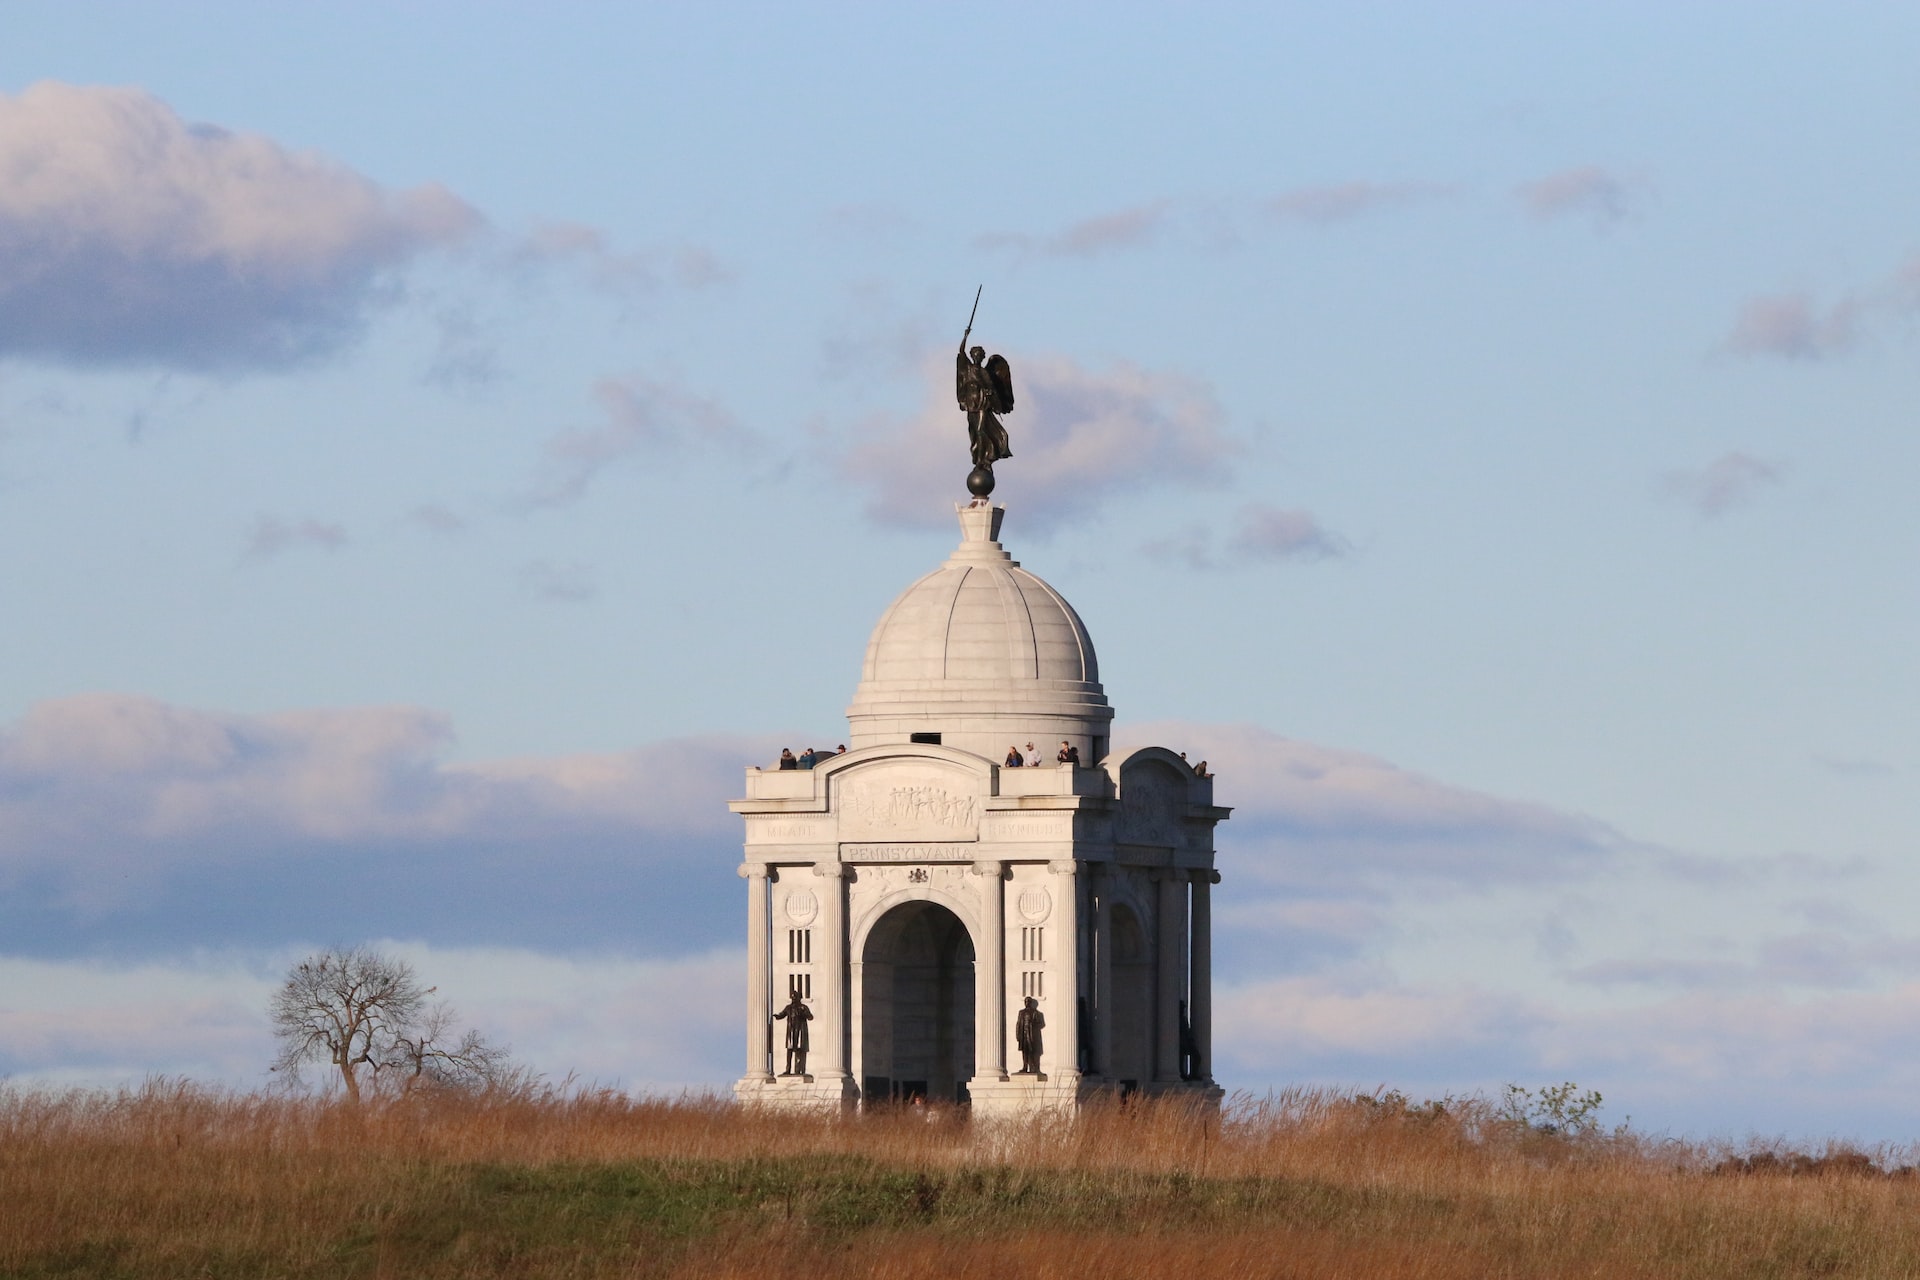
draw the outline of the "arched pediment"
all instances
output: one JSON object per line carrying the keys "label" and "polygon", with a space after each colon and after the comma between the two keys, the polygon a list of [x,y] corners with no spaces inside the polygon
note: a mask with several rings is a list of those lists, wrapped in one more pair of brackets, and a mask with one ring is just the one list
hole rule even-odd
{"label": "arched pediment", "polygon": [[938,747],[922,747],[917,750],[876,749],[860,752],[861,759],[835,758],[826,781],[828,809],[835,814],[840,841],[977,841],[981,819],[990,789],[991,763],[969,753]]}
{"label": "arched pediment", "polygon": [[1108,767],[1117,784],[1119,802],[1114,835],[1117,843],[1178,849],[1186,846],[1185,820],[1192,802],[1194,775],[1191,767],[1176,753],[1163,748],[1152,747],[1136,750]]}

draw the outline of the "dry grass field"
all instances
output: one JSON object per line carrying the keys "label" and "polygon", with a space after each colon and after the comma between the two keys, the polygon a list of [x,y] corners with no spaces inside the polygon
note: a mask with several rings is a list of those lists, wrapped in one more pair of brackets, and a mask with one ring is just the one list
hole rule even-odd
{"label": "dry grass field", "polygon": [[812,1121],[745,1114],[723,1100],[638,1101],[615,1095],[532,1090],[496,1097],[431,1096],[360,1106],[157,1083],[135,1092],[50,1094],[0,1091],[0,1276],[393,1277],[513,1276],[1230,1277],[1920,1277],[1920,1179],[1858,1152],[1740,1162],[1729,1152],[1595,1131],[1571,1137],[1500,1119],[1484,1101],[1429,1109],[1316,1092],[1232,1105],[1223,1119],[1154,1105],[1101,1109],[1072,1124],[994,1130],[906,1113]]}

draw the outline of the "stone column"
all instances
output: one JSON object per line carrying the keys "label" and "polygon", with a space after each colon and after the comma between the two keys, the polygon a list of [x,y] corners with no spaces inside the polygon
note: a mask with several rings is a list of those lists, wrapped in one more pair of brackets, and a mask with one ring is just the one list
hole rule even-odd
{"label": "stone column", "polygon": [[984,1081],[1008,1080],[1005,958],[1007,951],[1004,898],[1004,862],[984,859],[972,864],[972,873],[981,878],[982,933],[976,953],[975,1032],[976,1049],[975,1078]]}
{"label": "stone column", "polygon": [[1089,872],[1093,874],[1092,885],[1097,896],[1094,936],[1096,951],[1093,989],[1093,1052],[1091,1065],[1106,1079],[1113,1079],[1113,1033],[1114,1011],[1113,970],[1113,929],[1112,898],[1116,883],[1115,867],[1110,863],[1089,864]]}
{"label": "stone column", "polygon": [[737,873],[747,881],[748,907],[746,1034],[746,1076],[751,1079],[771,1079],[768,1051],[771,1022],[768,985],[768,928],[768,869],[764,863],[742,863]]}
{"label": "stone column", "polygon": [[1196,870],[1192,877],[1190,1008],[1191,1025],[1199,1063],[1198,1077],[1210,1081],[1215,1077],[1212,1048],[1210,887],[1219,879],[1218,871]]}
{"label": "stone column", "polygon": [[1059,980],[1055,993],[1046,1003],[1049,1007],[1044,1036],[1042,1070],[1053,1081],[1075,1082],[1079,1074],[1078,996],[1079,992],[1079,866],[1073,859],[1050,862],[1049,869],[1054,875],[1056,906],[1051,920],[1057,921],[1057,966],[1050,966]]}
{"label": "stone column", "polygon": [[845,868],[842,863],[817,863],[813,869],[821,908],[814,924],[813,972],[817,982],[815,990],[815,1033],[810,1039],[815,1048],[809,1060],[810,1073],[820,1080],[843,1081],[848,1077],[847,1050],[849,1027],[846,974],[847,949]]}
{"label": "stone column", "polygon": [[1179,1002],[1184,998],[1187,961],[1186,930],[1186,872],[1167,868],[1155,872],[1159,883],[1156,929],[1156,947],[1158,959],[1156,993],[1155,1081],[1163,1083],[1179,1081]]}

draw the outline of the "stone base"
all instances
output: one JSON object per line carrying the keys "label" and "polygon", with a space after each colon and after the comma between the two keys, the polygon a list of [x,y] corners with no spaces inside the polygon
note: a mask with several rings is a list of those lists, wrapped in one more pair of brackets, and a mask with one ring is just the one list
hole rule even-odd
{"label": "stone base", "polygon": [[1142,1092],[1148,1096],[1162,1098],[1186,1098],[1217,1110],[1224,1100],[1225,1090],[1212,1080],[1195,1080],[1193,1081],[1149,1082],[1143,1086]]}
{"label": "stone base", "polygon": [[[1074,1072],[1011,1076],[1005,1081],[970,1080],[968,1087],[972,1100],[972,1115],[983,1119],[1047,1113],[1069,1114],[1078,1108],[1092,1103],[1118,1102],[1123,1097],[1121,1084],[1095,1075]],[[1200,1106],[1218,1109],[1224,1100],[1225,1090],[1211,1081],[1144,1081],[1130,1095],[1136,1097],[1189,1099]]]}
{"label": "stone base", "polygon": [[858,1092],[850,1076],[809,1076],[748,1076],[737,1081],[733,1088],[737,1100],[743,1105],[786,1111],[830,1113],[853,1108],[858,1098]]}
{"label": "stone base", "polygon": [[968,1082],[972,1116],[977,1120],[1031,1116],[1042,1113],[1068,1114],[1093,1094],[1078,1071],[1042,1073],[1037,1075],[1012,1074],[1005,1081],[976,1078]]}

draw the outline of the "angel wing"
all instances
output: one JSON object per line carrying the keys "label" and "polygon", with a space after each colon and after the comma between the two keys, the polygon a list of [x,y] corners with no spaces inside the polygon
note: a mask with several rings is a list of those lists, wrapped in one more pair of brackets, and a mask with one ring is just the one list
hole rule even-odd
{"label": "angel wing", "polygon": [[996,412],[1004,413],[1012,411],[1015,403],[1009,362],[1002,355],[994,354],[987,361],[985,366],[994,390]]}

